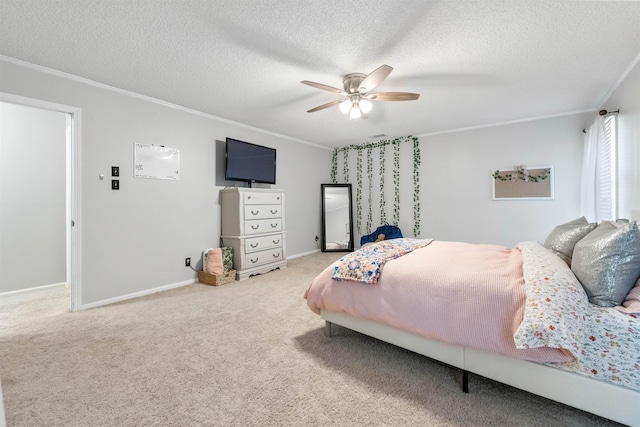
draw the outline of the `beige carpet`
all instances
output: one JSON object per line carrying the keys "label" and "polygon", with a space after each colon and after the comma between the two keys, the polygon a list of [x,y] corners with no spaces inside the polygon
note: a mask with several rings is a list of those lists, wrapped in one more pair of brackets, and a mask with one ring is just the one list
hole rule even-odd
{"label": "beige carpet", "polygon": [[288,269],[217,287],[197,284],[79,313],[68,313],[68,293],[63,288],[4,298],[0,305],[0,369],[8,426],[380,426],[591,426],[616,425],[606,420],[471,374],[469,395],[461,392],[460,370],[336,326],[332,339],[323,335],[324,322],[307,308],[302,296],[312,277],[341,254],[316,254],[290,261]]}

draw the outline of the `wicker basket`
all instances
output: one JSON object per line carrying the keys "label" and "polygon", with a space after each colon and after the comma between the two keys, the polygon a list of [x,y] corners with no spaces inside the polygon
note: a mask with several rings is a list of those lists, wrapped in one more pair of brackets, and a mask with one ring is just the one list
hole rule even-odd
{"label": "wicker basket", "polygon": [[216,286],[221,285],[232,282],[236,280],[236,270],[230,270],[222,274],[216,275],[212,274],[202,271],[198,271],[198,276],[199,282],[209,285]]}

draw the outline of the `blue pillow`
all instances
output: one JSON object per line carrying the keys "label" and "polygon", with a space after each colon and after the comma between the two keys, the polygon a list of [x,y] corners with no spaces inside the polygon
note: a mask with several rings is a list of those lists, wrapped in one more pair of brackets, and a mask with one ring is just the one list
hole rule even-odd
{"label": "blue pillow", "polygon": [[384,234],[384,240],[399,238],[403,238],[402,232],[399,227],[385,223],[385,225],[378,227],[373,233],[361,237],[360,244],[361,246],[366,243],[375,242],[378,238],[380,234]]}

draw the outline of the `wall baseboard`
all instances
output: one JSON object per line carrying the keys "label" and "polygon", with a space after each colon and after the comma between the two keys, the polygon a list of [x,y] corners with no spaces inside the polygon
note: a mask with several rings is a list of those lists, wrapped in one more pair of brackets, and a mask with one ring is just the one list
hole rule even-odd
{"label": "wall baseboard", "polygon": [[298,254],[287,256],[287,260],[298,258],[316,253],[320,252],[320,249],[315,249],[317,250],[314,250]]}
{"label": "wall baseboard", "polygon": [[80,310],[84,310],[98,307],[115,303],[156,293],[192,284],[197,282],[196,278],[186,281],[170,284],[159,287],[124,295],[95,302],[87,304],[83,304]]}
{"label": "wall baseboard", "polygon": [[[80,310],[85,310],[115,303],[159,292],[184,286],[192,284],[197,282],[197,279],[194,279],[175,283],[151,289],[102,300],[92,303],[82,305]],[[320,252],[320,249],[310,251],[286,257],[288,260],[298,258]]]}
{"label": "wall baseboard", "polygon": [[64,282],[60,283],[58,283],[47,285],[40,286],[29,288],[21,289],[12,291],[2,292],[1,291],[0,296],[4,296],[13,295],[24,293],[41,291],[44,290],[49,289],[53,287],[64,286],[68,287],[68,284]]}

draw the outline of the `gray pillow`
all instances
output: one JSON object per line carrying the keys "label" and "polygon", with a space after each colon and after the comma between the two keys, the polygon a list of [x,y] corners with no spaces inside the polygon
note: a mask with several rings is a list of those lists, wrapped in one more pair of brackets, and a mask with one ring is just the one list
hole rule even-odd
{"label": "gray pillow", "polygon": [[589,223],[584,216],[583,217],[555,227],[544,242],[545,247],[557,255],[566,262],[568,266],[571,266],[574,247],[579,241],[596,228],[597,223]]}
{"label": "gray pillow", "polygon": [[617,228],[608,221],[602,224],[575,245],[571,268],[585,290],[590,302],[599,306],[610,307],[621,305],[629,291],[633,288],[640,275],[640,232],[635,221]]}

